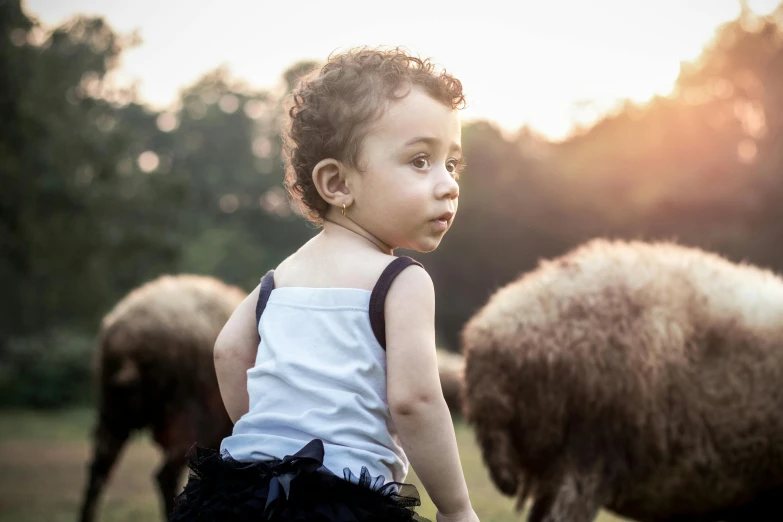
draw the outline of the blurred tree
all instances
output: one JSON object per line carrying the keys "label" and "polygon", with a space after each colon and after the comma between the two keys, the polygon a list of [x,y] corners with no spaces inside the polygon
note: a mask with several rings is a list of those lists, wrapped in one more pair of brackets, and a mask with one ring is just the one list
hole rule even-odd
{"label": "blurred tree", "polygon": [[772,15],[763,17],[746,10],[741,17],[722,26],[696,62],[684,64],[674,92],[669,97],[658,97],[643,105],[629,103],[588,130],[558,146],[553,168],[569,181],[571,193],[604,222],[594,233],[629,237],[674,239],[724,253],[737,260],[742,259],[783,270],[780,199],[783,176],[781,117],[783,113],[783,44],[780,6]]}
{"label": "blurred tree", "polygon": [[286,88],[288,92],[292,91],[298,79],[323,64],[319,62],[311,60],[304,60],[296,63],[285,71],[283,77],[285,82]]}
{"label": "blurred tree", "polygon": [[186,187],[186,199],[174,214],[188,238],[183,246],[182,257],[174,270],[209,274],[249,289],[256,285],[263,274],[290,253],[293,246],[308,239],[312,232],[292,211],[282,184],[283,178],[280,135],[282,112],[279,100],[268,92],[255,92],[231,78],[225,69],[218,69],[207,74],[182,92],[179,112],[161,114],[158,119],[163,128],[174,123],[177,127],[154,147],[170,161],[170,175]]}
{"label": "blurred tree", "polygon": [[684,70],[678,82],[678,90],[682,98],[698,106],[708,106],[713,119],[717,113],[724,122],[732,122],[733,130],[725,147],[735,157],[728,169],[743,187],[743,191],[726,199],[746,202],[741,217],[745,228],[739,237],[728,237],[726,247],[758,263],[783,271],[783,142],[783,2],[769,16],[758,16],[746,8],[738,19],[722,26],[713,42],[705,51],[701,60]]}
{"label": "blurred tree", "polygon": [[3,125],[0,129],[0,169],[3,173],[4,189],[0,195],[0,235],[3,251],[0,267],[0,285],[7,291],[0,317],[0,343],[10,336],[41,331],[59,323],[71,326],[90,324],[114,293],[112,271],[123,268],[114,264],[123,249],[132,243],[135,252],[156,266],[156,258],[174,255],[156,236],[135,234],[116,236],[114,219],[124,210],[121,189],[127,184],[118,169],[136,132],[127,128],[128,121],[149,119],[138,105],[121,106],[108,100],[110,94],[129,101],[130,93],[113,92],[103,79],[126,43],[101,20],[79,17],[49,34],[21,11],[19,0],[7,0],[0,4],[0,60],[4,75],[0,87]]}
{"label": "blurred tree", "polygon": [[[0,285],[7,291],[0,319],[0,344],[14,336],[43,332],[57,326],[93,331],[99,318],[123,293],[163,272],[185,271],[211,274],[248,288],[295,243],[313,233],[292,214],[282,187],[279,128],[282,113],[278,100],[265,92],[254,92],[219,68],[182,92],[178,110],[156,113],[137,103],[133,91],[114,88],[107,77],[124,49],[139,42],[133,37],[120,37],[100,18],[78,17],[48,33],[24,13],[18,0],[0,2],[0,38],[11,45],[0,45],[0,65],[6,73],[0,83],[0,111],[4,124],[0,130],[0,163],[5,189],[0,196]],[[303,63],[286,73],[286,79],[311,66]]]}
{"label": "blurred tree", "polygon": [[[113,87],[110,74],[122,52],[138,41],[132,36],[119,36],[100,18],[78,17],[49,32],[24,13],[19,0],[0,0],[0,172],[4,185],[0,195],[0,285],[6,298],[0,305],[0,387],[9,403],[55,404],[62,397],[84,397],[85,391],[75,388],[70,396],[56,391],[64,383],[83,380],[89,360],[89,342],[100,318],[126,291],[164,272],[194,272],[212,275],[250,290],[261,276],[318,231],[295,213],[283,188],[280,130],[286,116],[280,98],[318,62],[296,62],[282,75],[280,90],[254,90],[219,67],[183,90],[171,109],[155,112],[137,101],[134,92]],[[461,180],[460,208],[454,226],[437,251],[427,254],[404,252],[422,260],[435,281],[438,302],[436,320],[440,344],[457,350],[462,325],[496,289],[535,266],[540,258],[555,256],[593,236],[678,240],[783,271],[783,99],[783,3],[771,16],[759,17],[749,11],[721,28],[697,62],[684,65],[674,93],[643,104],[627,103],[595,125],[561,143],[549,143],[525,129],[509,137],[485,121],[464,125],[463,144],[467,165]],[[48,349],[53,350],[50,364],[33,364]],[[49,383],[47,390],[21,385],[30,382]]]}

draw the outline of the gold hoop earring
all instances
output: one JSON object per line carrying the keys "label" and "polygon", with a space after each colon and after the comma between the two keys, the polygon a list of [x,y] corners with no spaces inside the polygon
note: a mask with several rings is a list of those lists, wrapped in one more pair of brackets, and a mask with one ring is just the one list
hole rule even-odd
{"label": "gold hoop earring", "polygon": [[346,214],[346,206],[347,205],[343,204],[342,212],[342,216],[345,216]]}

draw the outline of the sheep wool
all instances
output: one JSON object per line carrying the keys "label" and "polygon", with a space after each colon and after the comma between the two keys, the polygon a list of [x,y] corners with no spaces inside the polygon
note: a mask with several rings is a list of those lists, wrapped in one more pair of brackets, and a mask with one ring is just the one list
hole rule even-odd
{"label": "sheep wool", "polygon": [[639,521],[783,520],[783,508],[775,496],[783,491],[783,280],[768,270],[729,261],[713,253],[668,242],[615,241],[595,239],[554,260],[540,262],[539,267],[498,290],[466,324],[461,337],[465,366],[463,401],[466,418],[473,428],[494,484],[506,495],[518,497],[518,509],[531,499],[530,522],[590,522],[602,508]]}
{"label": "sheep wool", "polygon": [[97,424],[94,433],[94,448],[81,510],[81,522],[94,521],[98,498],[124,445],[134,431],[149,429],[154,440],[163,451],[164,461],[155,478],[165,505],[161,512],[163,520],[171,510],[178,485],[186,465],[186,453],[196,443],[208,447],[218,447],[222,438],[231,433],[232,425],[223,405],[214,370],[213,349],[216,338],[233,311],[247,295],[243,290],[209,277],[190,275],[166,275],[138,287],[118,302],[102,321],[95,352],[100,401]]}

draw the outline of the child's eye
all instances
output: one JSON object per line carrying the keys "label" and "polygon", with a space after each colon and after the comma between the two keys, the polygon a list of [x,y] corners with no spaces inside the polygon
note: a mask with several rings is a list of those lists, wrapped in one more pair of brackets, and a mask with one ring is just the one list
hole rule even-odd
{"label": "child's eye", "polygon": [[413,164],[413,166],[419,169],[424,169],[429,167],[429,160],[427,157],[421,156],[420,157],[414,158],[411,163]]}
{"label": "child's eye", "polygon": [[448,172],[454,175],[455,179],[458,179],[461,171],[463,167],[463,163],[461,159],[451,159],[446,164]]}

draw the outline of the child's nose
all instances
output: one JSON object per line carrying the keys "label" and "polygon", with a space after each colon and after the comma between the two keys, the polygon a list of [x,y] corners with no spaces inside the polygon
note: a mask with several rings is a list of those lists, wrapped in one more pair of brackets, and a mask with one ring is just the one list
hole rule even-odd
{"label": "child's nose", "polygon": [[449,185],[450,189],[448,194],[449,194],[450,199],[454,199],[458,198],[459,194],[459,186],[456,182],[456,181],[452,179],[450,184]]}
{"label": "child's nose", "polygon": [[438,197],[443,198],[447,197],[450,199],[454,199],[458,198],[459,194],[459,185],[449,172],[447,178],[440,186]]}

